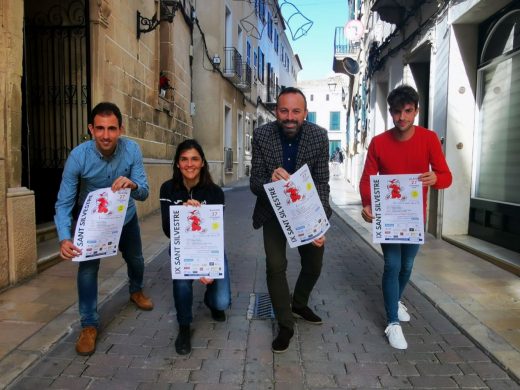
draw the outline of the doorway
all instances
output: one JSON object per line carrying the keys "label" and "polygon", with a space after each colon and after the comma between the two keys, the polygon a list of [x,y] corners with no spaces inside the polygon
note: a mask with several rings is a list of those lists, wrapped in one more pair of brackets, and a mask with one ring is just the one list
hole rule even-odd
{"label": "doorway", "polygon": [[88,114],[90,107],[89,46],[88,27],[88,5],[85,0],[62,1],[58,0],[25,0],[24,39],[24,68],[22,84],[23,95],[22,110],[23,119],[22,132],[22,184],[35,192],[36,220],[37,224],[53,221],[55,204],[65,162],[72,149],[80,143],[90,138],[87,128]]}

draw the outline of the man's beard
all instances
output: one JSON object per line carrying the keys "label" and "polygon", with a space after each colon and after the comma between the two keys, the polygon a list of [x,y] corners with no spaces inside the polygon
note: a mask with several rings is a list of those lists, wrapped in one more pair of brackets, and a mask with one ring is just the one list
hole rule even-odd
{"label": "man's beard", "polygon": [[[297,121],[293,121],[288,120],[284,121],[278,121],[278,125],[282,130],[284,134],[287,138],[292,138],[296,136],[300,130],[301,128]],[[291,128],[286,128],[285,125],[288,124],[293,124],[296,126]]]}

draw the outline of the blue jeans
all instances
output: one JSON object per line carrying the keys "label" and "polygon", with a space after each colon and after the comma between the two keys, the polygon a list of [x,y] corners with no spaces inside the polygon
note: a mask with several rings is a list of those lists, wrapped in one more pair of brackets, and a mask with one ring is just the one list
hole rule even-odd
{"label": "blue jeans", "polygon": [[[192,323],[193,317],[192,311],[193,297],[193,280],[182,279],[173,279],[173,294],[177,316],[178,323],[182,326],[188,326]],[[206,291],[204,297],[204,302],[210,309],[217,310],[225,310],[231,305],[231,297],[230,282],[227,257],[228,256],[224,255],[224,279],[214,279],[213,283],[206,286]]]}
{"label": "blue jeans", "polygon": [[[80,318],[82,327],[91,326],[99,327],[99,315],[97,311],[98,285],[98,281],[97,277],[100,263],[100,259],[94,259],[92,260],[80,262],[77,275],[77,284]],[[130,294],[142,290],[143,286],[144,264],[144,258],[142,254],[142,248],[140,231],[137,214],[123,227],[119,245],[119,249],[127,265],[127,272],[129,280],[129,290]]]}
{"label": "blue jeans", "polygon": [[398,303],[410,277],[415,257],[419,249],[419,244],[381,244],[384,260],[384,270],[382,278],[382,286],[384,302],[388,324],[399,323],[398,314]]}

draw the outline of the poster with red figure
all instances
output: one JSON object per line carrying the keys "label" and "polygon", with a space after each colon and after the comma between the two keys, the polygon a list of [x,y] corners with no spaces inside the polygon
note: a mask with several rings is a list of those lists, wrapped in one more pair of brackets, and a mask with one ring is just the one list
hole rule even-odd
{"label": "poster with red figure", "polygon": [[290,247],[292,248],[307,244],[323,236],[330,226],[329,222],[318,194],[309,169],[306,164],[291,176],[289,180],[282,180],[269,183],[264,185],[265,190],[268,197],[286,237]]}
{"label": "poster with red figure", "polygon": [[203,205],[199,207],[183,206],[170,206],[171,265],[172,279],[198,279],[202,277],[214,279],[224,279],[224,237],[223,214],[223,205]]}
{"label": "poster with red figure", "polygon": [[373,243],[393,243],[424,244],[423,190],[422,189],[422,184],[418,179],[419,174],[414,174],[410,175],[370,175],[371,191],[372,213],[374,217],[372,225]]}
{"label": "poster with red figure", "polygon": [[81,255],[74,258],[73,261],[84,261],[112,256],[117,254],[119,241],[124,223],[130,195],[130,189],[125,189],[114,192],[109,188],[104,188],[89,193],[85,200],[77,221],[74,238],[74,244],[82,250]]}

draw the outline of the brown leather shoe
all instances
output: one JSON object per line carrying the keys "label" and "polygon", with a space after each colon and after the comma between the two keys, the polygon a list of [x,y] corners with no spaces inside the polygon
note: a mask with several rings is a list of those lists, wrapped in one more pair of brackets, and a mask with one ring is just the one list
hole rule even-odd
{"label": "brown leather shoe", "polygon": [[142,291],[143,290],[130,294],[130,299],[139,309],[148,311],[152,310],[154,306],[152,300],[144,295]]}
{"label": "brown leather shoe", "polygon": [[76,351],[79,355],[86,356],[92,355],[95,351],[96,347],[97,329],[93,326],[88,326],[83,328],[80,334],[76,343]]}

